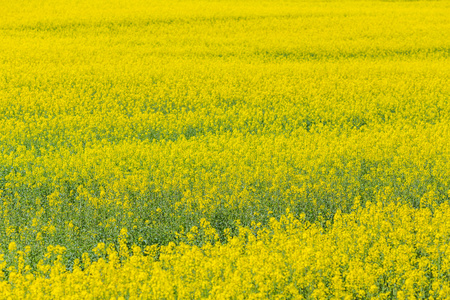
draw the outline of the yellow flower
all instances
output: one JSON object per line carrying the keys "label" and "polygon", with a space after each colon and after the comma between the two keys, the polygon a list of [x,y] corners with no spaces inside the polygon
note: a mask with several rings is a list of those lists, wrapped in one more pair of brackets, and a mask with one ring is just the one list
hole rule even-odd
{"label": "yellow flower", "polygon": [[17,248],[17,246],[15,242],[10,242],[8,246],[8,250],[11,252],[15,251]]}

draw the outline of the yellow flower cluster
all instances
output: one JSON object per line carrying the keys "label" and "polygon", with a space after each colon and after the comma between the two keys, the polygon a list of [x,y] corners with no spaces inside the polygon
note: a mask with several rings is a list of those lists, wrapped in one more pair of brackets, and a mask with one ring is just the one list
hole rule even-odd
{"label": "yellow flower cluster", "polygon": [[450,146],[449,23],[450,7],[446,1],[380,1],[172,0],[90,0],[0,1],[0,298],[168,298],[269,298],[280,299],[311,298],[448,298],[448,250],[450,179]]}
{"label": "yellow flower cluster", "polygon": [[18,268],[8,268],[8,280],[0,284],[0,298],[41,299],[53,298],[62,299],[197,299],[201,298],[216,299],[356,299],[367,298],[388,299],[447,299],[450,295],[450,205],[446,203],[431,209],[427,208],[415,209],[408,205],[394,204],[385,205],[378,203],[367,203],[365,208],[356,205],[352,213],[346,214],[336,213],[334,220],[327,230],[304,220],[304,215],[297,219],[289,212],[278,220],[271,218],[267,228],[255,223],[251,228],[239,226],[238,236],[227,236],[227,243],[219,243],[209,222],[203,219],[199,228],[193,228],[189,234],[198,237],[201,231],[210,232],[209,241],[200,247],[184,242],[178,244],[170,243],[166,246],[127,247],[127,230],[122,230],[119,240],[119,250],[100,242],[93,250],[97,259],[93,262],[87,253],[83,254],[81,261],[77,260],[70,272],[62,264],[61,255],[66,249],[62,247],[48,247],[46,257],[54,256],[53,260],[38,265],[39,273],[33,273],[22,262],[28,256],[10,245],[10,253],[15,255]]}

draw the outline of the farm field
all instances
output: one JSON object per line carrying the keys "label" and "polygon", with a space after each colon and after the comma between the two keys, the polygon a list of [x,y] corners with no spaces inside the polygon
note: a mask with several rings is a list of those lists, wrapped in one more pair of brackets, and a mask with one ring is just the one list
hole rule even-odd
{"label": "farm field", "polygon": [[450,1],[402,1],[150,0],[17,0],[0,2],[0,299],[446,299],[450,297]]}

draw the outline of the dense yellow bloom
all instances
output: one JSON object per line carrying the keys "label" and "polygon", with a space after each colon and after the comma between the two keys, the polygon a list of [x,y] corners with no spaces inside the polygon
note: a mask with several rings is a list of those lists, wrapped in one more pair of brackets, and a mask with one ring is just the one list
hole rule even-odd
{"label": "dense yellow bloom", "polygon": [[90,0],[0,1],[0,299],[85,299],[205,298],[216,299],[372,299],[448,298],[450,293],[449,201],[450,193],[450,146],[449,25],[450,7],[447,1],[383,1],[169,0]]}
{"label": "dense yellow bloom", "polygon": [[[450,205],[446,203],[436,207],[432,214],[429,208],[414,209],[410,205],[394,204],[385,205],[368,203],[365,208],[356,206],[351,214],[337,213],[331,226],[325,232],[318,226],[296,218],[291,214],[283,215],[280,220],[271,219],[269,226],[261,229],[240,227],[238,235],[230,238],[227,243],[206,243],[201,247],[183,242],[177,245],[173,243],[160,247],[157,259],[136,245],[125,252],[108,247],[106,256],[91,262],[88,253],[83,254],[83,268],[76,262],[70,272],[62,266],[60,255],[46,265],[41,265],[42,273],[31,273],[26,267],[9,273],[9,285],[2,285],[0,290],[3,298],[20,295],[31,298],[103,298],[118,297],[167,299],[204,298],[216,299],[241,297],[262,299],[271,298],[355,298],[392,297],[397,298],[432,297],[443,300],[449,296],[448,266],[450,229]],[[100,243],[94,252],[98,255],[105,250],[105,244]],[[63,247],[49,247],[49,252],[60,253]],[[17,258],[18,262],[26,258],[26,253]]]}

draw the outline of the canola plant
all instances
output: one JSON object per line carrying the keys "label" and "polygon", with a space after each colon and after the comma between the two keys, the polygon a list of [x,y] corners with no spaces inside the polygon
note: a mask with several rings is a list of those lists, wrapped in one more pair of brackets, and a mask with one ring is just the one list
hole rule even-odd
{"label": "canola plant", "polygon": [[450,297],[450,108],[449,61],[450,3],[446,1],[356,1],[148,0],[89,0],[0,1],[0,299],[445,299]]}

